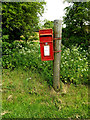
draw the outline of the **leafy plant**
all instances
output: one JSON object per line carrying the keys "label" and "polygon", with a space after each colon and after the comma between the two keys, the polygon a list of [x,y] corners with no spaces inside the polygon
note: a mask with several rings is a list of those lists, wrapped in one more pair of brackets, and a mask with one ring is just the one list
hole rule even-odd
{"label": "leafy plant", "polygon": [[8,42],[9,40],[9,35],[3,35],[2,38],[3,43],[4,42]]}
{"label": "leafy plant", "polygon": [[[10,43],[3,42],[3,68],[11,68],[9,69],[19,68],[19,67],[25,70],[26,70],[30,69],[34,71],[38,71],[43,77],[44,79],[48,81],[49,85],[52,85],[53,73],[53,62],[51,61],[41,61],[40,49],[40,45],[38,44],[39,43],[35,44],[31,42],[26,43],[24,42],[16,41],[12,43],[14,44],[8,44]],[[83,50],[79,45],[79,47],[75,46],[72,46],[71,49],[67,48],[66,47],[62,45],[61,59],[60,72],[60,78],[63,82],[68,83],[66,82],[77,84],[84,83],[88,83],[88,55],[89,55],[87,51]]]}

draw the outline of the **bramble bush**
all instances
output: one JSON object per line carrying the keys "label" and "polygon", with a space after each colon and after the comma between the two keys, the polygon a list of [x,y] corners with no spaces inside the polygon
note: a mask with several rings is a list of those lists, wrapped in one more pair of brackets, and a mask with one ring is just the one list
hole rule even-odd
{"label": "bramble bush", "polygon": [[[14,41],[12,44],[6,43],[8,42],[3,42],[2,47],[3,45],[3,58],[2,65],[3,63],[3,68],[8,68],[10,69],[19,68],[19,67],[25,70],[31,69],[33,71],[37,71],[43,76],[44,80],[47,80],[50,86],[51,84],[52,86],[53,72],[53,61],[41,61],[40,48],[40,47],[39,43],[28,42],[28,43],[18,41]],[[84,51],[79,45],[79,47],[75,46],[72,46],[71,49],[67,48],[66,47],[62,45],[61,59],[61,63],[60,68],[61,69],[60,74],[60,78],[63,82],[67,83],[68,82],[76,84],[84,83],[84,84],[88,83],[88,61],[87,56],[88,58],[88,53],[85,49]]]}

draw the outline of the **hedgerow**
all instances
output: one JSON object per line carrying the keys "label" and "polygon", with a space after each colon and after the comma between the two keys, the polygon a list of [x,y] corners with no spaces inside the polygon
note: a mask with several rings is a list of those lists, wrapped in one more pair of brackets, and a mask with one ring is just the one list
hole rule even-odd
{"label": "hedgerow", "polygon": [[[14,41],[12,44],[6,43],[8,42],[3,42],[2,47],[3,45],[3,58],[2,56],[3,61],[2,62],[3,68],[8,69],[21,68],[25,70],[26,70],[30,69],[34,71],[38,71],[44,78],[46,80],[47,80],[50,85],[52,85],[53,73],[53,61],[41,61],[40,48],[40,47],[39,43],[28,42],[28,43],[18,41]],[[60,72],[60,80],[61,80],[66,83],[68,82],[72,83],[77,84],[83,83],[84,84],[88,83],[88,51],[84,50],[79,46],[80,47],[74,46],[72,46],[71,49],[67,48],[66,47],[62,45],[61,59]]]}

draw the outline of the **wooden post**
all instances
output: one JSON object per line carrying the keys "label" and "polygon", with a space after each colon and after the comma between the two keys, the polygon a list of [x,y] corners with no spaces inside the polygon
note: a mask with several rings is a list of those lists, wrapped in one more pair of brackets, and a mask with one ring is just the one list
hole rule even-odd
{"label": "wooden post", "polygon": [[[56,92],[60,91],[60,66],[61,56],[61,52],[55,52],[54,58],[53,71],[53,87]],[[54,38],[61,38],[62,36],[62,20],[54,20]],[[54,47],[55,51],[60,51],[61,49],[61,39],[57,39],[59,40],[55,40],[55,46]]]}

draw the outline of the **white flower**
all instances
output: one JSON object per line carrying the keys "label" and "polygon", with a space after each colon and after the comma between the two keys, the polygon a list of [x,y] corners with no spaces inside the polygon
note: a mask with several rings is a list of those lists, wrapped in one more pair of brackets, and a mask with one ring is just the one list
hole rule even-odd
{"label": "white flower", "polygon": [[27,53],[31,53],[30,49],[28,52],[27,50]]}
{"label": "white flower", "polygon": [[21,54],[22,54],[22,51],[18,52]]}
{"label": "white flower", "polygon": [[65,58],[66,60],[66,57]]}

